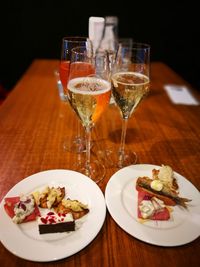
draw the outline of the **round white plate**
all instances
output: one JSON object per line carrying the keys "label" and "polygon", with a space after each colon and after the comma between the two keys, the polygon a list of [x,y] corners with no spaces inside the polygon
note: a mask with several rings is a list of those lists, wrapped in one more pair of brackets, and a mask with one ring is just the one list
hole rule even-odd
{"label": "round white plate", "polygon": [[112,217],[121,228],[131,235],[145,242],[156,245],[163,246],[176,246],[188,243],[199,237],[200,233],[200,195],[198,190],[185,178],[178,173],[174,172],[176,178],[179,185],[180,191],[179,195],[193,200],[188,205],[188,210],[178,206],[173,207],[173,212],[171,213],[171,217],[169,221],[154,221],[150,220],[144,223],[139,223],[137,216],[137,198],[138,194],[135,185],[136,181],[139,176],[146,176],[153,177],[151,172],[153,168],[159,169],[160,166],[144,164],[139,164],[137,165],[131,165],[120,170],[113,175],[106,186],[105,196],[107,207]]}
{"label": "round white plate", "polygon": [[17,196],[20,194],[30,193],[39,189],[39,190],[47,186],[65,186],[66,192],[66,196],[72,199],[76,199],[88,205],[90,211],[87,215],[81,218],[78,222],[80,226],[76,231],[68,233],[45,234],[41,235],[39,233],[37,221],[25,223],[18,225],[12,222],[11,218],[6,213],[4,209],[4,198],[2,201],[0,207],[0,238],[2,243],[9,251],[17,256],[28,260],[44,262],[45,261],[53,261],[70,256],[79,251],[89,244],[96,236],[100,230],[105,220],[106,210],[105,200],[102,192],[95,182],[83,174],[69,170],[50,170],[34,174],[26,178],[17,184],[9,191],[5,197]]}

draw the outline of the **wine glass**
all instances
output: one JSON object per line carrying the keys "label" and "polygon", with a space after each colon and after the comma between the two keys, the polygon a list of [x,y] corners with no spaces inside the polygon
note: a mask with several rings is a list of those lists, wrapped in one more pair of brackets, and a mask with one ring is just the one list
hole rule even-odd
{"label": "wine glass", "polygon": [[[109,104],[111,92],[111,84],[109,80],[109,64],[108,57],[107,53],[100,53],[96,54],[95,58],[91,57],[90,53],[88,53],[88,49],[84,47],[77,47],[72,50],[71,64],[69,78],[67,88],[68,86],[68,96],[70,104],[80,120],[85,130],[86,142],[86,159],[84,163],[79,163],[77,170],[84,174],[88,176],[97,183],[103,179],[105,175],[105,169],[104,165],[97,160],[91,161],[90,152],[91,144],[91,132],[96,123]],[[87,69],[92,69],[94,70],[93,74],[88,75],[85,71],[86,69],[85,65],[88,65]],[[78,69],[80,71],[73,71]]]}
{"label": "wine glass", "polygon": [[137,156],[135,152],[126,150],[125,147],[125,142],[128,119],[129,119],[136,108],[141,101],[148,92],[149,91],[150,77],[149,79],[150,59],[150,46],[147,44],[137,43],[133,43],[131,47],[127,46],[123,47],[120,44],[118,50],[116,57],[116,61],[111,78],[112,86],[112,93],[117,106],[118,106],[122,119],[122,129],[120,146],[118,152],[117,167],[121,168],[131,164],[135,164],[137,160]]}
{"label": "wine glass", "polygon": [[[59,68],[59,75],[61,83],[63,88],[64,96],[63,100],[66,101],[68,100],[67,95],[67,86],[70,67],[71,55],[71,51],[74,47],[81,46],[87,47],[91,52],[92,54],[92,44],[90,40],[86,37],[80,37],[72,36],[70,37],[63,37],[62,39],[61,54],[61,58]],[[74,152],[79,153],[85,151],[85,141],[84,137],[81,136],[81,126],[79,122],[77,122],[77,134],[75,138],[72,143],[73,144],[69,144],[68,141],[64,141],[63,146],[64,150],[71,152]]]}

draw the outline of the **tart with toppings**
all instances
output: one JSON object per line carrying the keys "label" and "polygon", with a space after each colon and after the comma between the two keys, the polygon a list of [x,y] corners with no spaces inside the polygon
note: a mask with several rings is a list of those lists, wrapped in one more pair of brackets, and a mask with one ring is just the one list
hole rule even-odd
{"label": "tart with toppings", "polygon": [[47,186],[42,192],[39,192],[37,191],[33,193],[35,199],[38,206],[42,208],[46,208],[50,209],[54,207],[57,207],[62,200],[65,196],[65,187],[51,187]]}
{"label": "tart with toppings", "polygon": [[75,220],[79,219],[84,216],[89,212],[88,206],[84,204],[77,200],[72,200],[68,198],[69,199],[63,199],[61,203],[59,204],[57,208],[55,208],[56,212],[58,213],[62,213],[66,214],[68,213],[72,213],[73,217]]}
{"label": "tart with toppings", "polygon": [[179,205],[187,209],[187,203],[191,201],[191,200],[179,196],[179,187],[177,182],[174,176],[172,168],[169,166],[162,165],[162,166],[159,170],[153,169],[152,172],[152,178],[148,177],[138,177],[136,184],[136,188],[138,192],[138,218],[144,219],[159,220],[168,220],[170,217],[170,213],[172,210],[169,206]]}
{"label": "tart with toppings", "polygon": [[33,195],[22,195],[24,196],[11,197],[5,198],[5,202],[4,207],[6,212],[12,219],[14,223],[19,224],[25,222],[36,220],[36,219],[40,214],[40,212],[35,202]]}

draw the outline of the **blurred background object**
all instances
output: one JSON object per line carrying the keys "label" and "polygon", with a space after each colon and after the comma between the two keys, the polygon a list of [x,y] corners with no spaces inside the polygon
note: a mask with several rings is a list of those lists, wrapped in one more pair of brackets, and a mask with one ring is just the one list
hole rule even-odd
{"label": "blurred background object", "polygon": [[8,92],[0,83],[0,106],[6,98],[8,94]]}
{"label": "blurred background object", "polygon": [[198,10],[194,1],[190,2],[184,0],[180,2],[171,0],[165,1],[152,1],[144,0],[119,3],[113,0],[107,1],[103,0],[95,4],[91,5],[90,1],[70,1],[8,1],[0,2],[0,31],[1,35],[0,50],[0,84],[8,91],[12,88],[35,58],[60,58],[60,41],[63,36],[75,35],[82,36],[88,35],[88,20],[90,16],[97,16],[101,17],[112,16],[118,17],[118,34],[119,38],[130,37],[136,41],[145,42],[151,45],[151,61],[161,61],[167,64],[196,88],[200,90],[199,67],[200,60],[198,51],[199,49],[199,33]]}
{"label": "blurred background object", "polygon": [[108,52],[111,51],[116,51],[117,47],[118,39],[118,17],[114,16],[106,16],[105,19],[105,23],[103,32],[102,37],[99,44],[99,49],[100,49],[104,50],[105,48]]}
{"label": "blurred background object", "polygon": [[102,38],[104,28],[105,20],[103,17],[97,17],[91,16],[90,18],[89,16],[88,29],[88,36],[90,40],[91,40],[93,45],[93,49],[94,53],[95,53],[99,46],[100,42]]}

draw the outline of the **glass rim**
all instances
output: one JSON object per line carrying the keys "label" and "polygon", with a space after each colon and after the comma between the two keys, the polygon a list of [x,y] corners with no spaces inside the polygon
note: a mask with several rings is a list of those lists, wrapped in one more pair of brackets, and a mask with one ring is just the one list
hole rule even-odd
{"label": "glass rim", "polygon": [[92,49],[89,49],[85,46],[79,45],[81,46],[76,46],[71,49],[71,54],[80,55],[80,56],[87,55],[88,58],[92,58],[93,56]]}
{"label": "glass rim", "polygon": [[131,47],[133,48],[131,49],[139,49],[137,50],[142,49],[143,50],[144,49],[148,49],[148,51],[151,47],[150,44],[139,42],[133,42]]}
{"label": "glass rim", "polygon": [[64,41],[71,42],[75,43],[75,42],[79,43],[80,42],[87,42],[89,38],[85,36],[66,36],[62,37],[62,39],[63,43]]}

